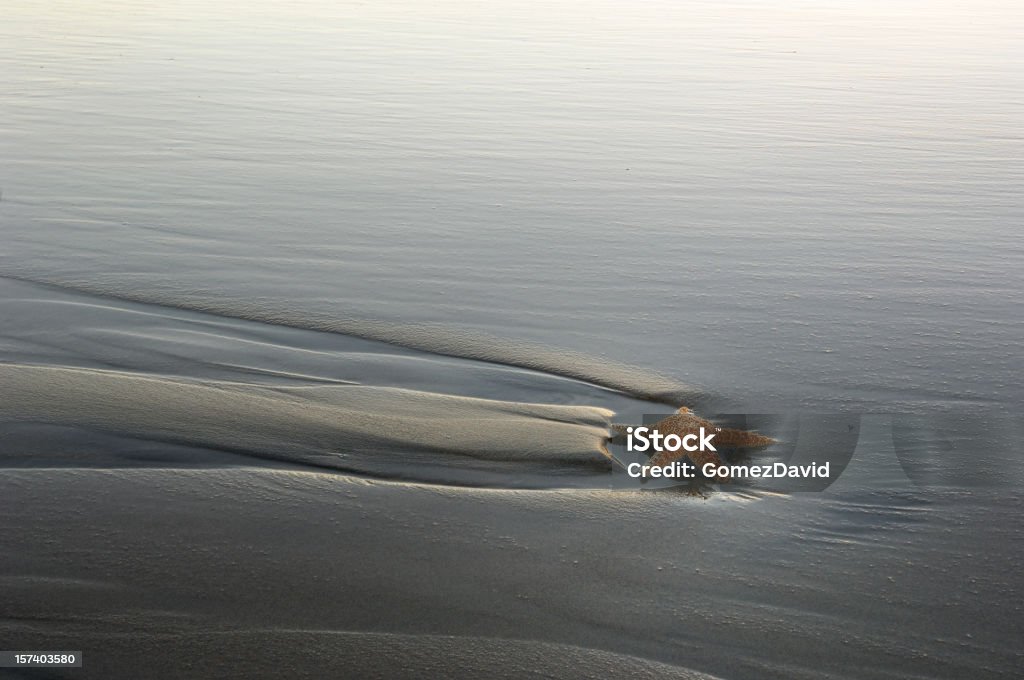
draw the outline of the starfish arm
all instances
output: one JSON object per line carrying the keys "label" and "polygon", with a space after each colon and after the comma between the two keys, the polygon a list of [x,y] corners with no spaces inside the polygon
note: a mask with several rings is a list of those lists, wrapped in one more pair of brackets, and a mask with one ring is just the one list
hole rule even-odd
{"label": "starfish arm", "polygon": [[729,429],[724,428],[716,431],[716,437],[717,443],[732,447],[747,448],[756,448],[768,446],[777,442],[772,438],[752,431]]}

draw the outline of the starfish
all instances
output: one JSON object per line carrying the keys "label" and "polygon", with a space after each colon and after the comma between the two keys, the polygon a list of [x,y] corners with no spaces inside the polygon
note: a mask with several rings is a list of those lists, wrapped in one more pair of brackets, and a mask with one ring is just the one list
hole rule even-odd
{"label": "starfish", "polygon": [[[772,438],[752,431],[724,428],[720,428],[710,421],[696,415],[688,407],[680,407],[677,412],[662,419],[649,427],[663,435],[674,434],[683,437],[688,434],[699,435],[701,428],[715,432],[715,444],[735,448],[758,448],[767,446],[777,442]],[[650,460],[651,466],[664,466],[687,456],[699,469],[708,462],[717,466],[722,464],[718,454],[712,451],[699,451],[688,452],[681,449],[677,451],[663,451],[655,453]],[[626,434],[627,426],[613,423],[612,428],[617,434]],[[718,476],[718,481],[727,481],[728,477]]]}

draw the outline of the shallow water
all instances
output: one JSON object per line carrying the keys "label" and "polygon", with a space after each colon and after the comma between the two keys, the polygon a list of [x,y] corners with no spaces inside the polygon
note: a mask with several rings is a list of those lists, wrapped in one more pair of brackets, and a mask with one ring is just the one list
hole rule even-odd
{"label": "shallow water", "polygon": [[[0,100],[0,474],[2,637],[32,648],[42,639],[87,651],[82,677],[124,677],[148,659],[170,678],[183,676],[176,653],[212,662],[218,651],[200,632],[217,630],[236,655],[251,655],[236,677],[277,676],[282,665],[316,677],[295,650],[368,675],[416,674],[461,654],[453,674],[643,672],[652,677],[1013,677],[1022,660],[1020,437],[1024,183],[1024,14],[1017,3],[836,2],[333,3],[7,3],[0,29],[5,90]],[[826,492],[803,495],[732,486],[703,500],[672,490],[627,490],[602,450],[610,422],[634,422],[684,403],[703,413],[766,413],[803,424],[800,455],[833,455],[846,439],[807,424],[827,413],[851,433],[850,465]],[[408,666],[359,655],[367,649],[403,649]]]}

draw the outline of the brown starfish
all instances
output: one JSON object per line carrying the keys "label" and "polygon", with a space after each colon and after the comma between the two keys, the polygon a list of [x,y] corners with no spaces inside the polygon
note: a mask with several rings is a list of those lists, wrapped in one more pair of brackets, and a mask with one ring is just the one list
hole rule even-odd
{"label": "brown starfish", "polygon": [[[750,431],[725,428],[720,428],[710,421],[696,415],[688,407],[680,407],[677,412],[662,419],[650,427],[663,435],[674,434],[683,437],[688,434],[699,435],[701,428],[715,433],[715,444],[734,448],[759,448],[775,443],[775,439]],[[687,456],[699,469],[707,463],[722,464],[718,454],[712,451],[700,451],[688,452],[681,449],[677,451],[662,451],[655,454],[650,460],[651,466],[664,466]],[[626,434],[627,427],[623,425],[613,424],[612,429],[621,434]],[[728,477],[718,476],[719,481],[726,481]]]}

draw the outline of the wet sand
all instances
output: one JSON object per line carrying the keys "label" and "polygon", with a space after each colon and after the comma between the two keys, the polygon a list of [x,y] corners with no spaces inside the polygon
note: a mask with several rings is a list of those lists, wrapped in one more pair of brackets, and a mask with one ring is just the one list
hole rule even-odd
{"label": "wet sand", "polygon": [[[1017,678],[1024,664],[1021,329],[1024,318],[1024,137],[1020,136],[1024,18],[1020,2],[922,3],[564,0],[530,2],[98,0],[73,4],[12,0],[0,22],[0,426],[0,648],[83,650],[81,670],[0,671],[0,678],[642,677],[747,679]],[[829,460],[842,475],[824,490],[751,483],[676,485],[629,480],[603,452],[610,425],[653,422],[680,406],[778,439],[749,462]]]}
{"label": "wet sand", "polygon": [[[48,677],[280,677],[321,677],[326,673],[366,676],[549,677],[903,677],[907,675],[1010,677],[1019,660],[1019,612],[1007,595],[1019,590],[1020,486],[982,485],[966,495],[956,484],[918,488],[907,478],[892,450],[892,423],[866,420],[850,469],[823,494],[717,493],[703,499],[675,490],[617,490],[600,447],[614,413],[653,405],[602,387],[521,369],[412,353],[356,339],[108,301],[9,282],[3,312],[19,320],[3,332],[10,362],[0,365],[4,382],[2,483],[4,540],[0,569],[5,597],[0,633],[8,646],[82,649],[84,669],[52,672]],[[95,322],[71,343],[58,333],[71,297]],[[122,352],[116,333],[146,335],[152,354]],[[222,361],[238,343],[253,343],[261,350],[234,354],[245,368]],[[524,401],[488,400],[487,390],[518,394]],[[423,391],[446,383],[474,397]],[[260,351],[272,355],[276,372],[260,371]],[[371,375],[388,376],[387,385],[366,384]],[[163,364],[159,374],[138,369]]]}

